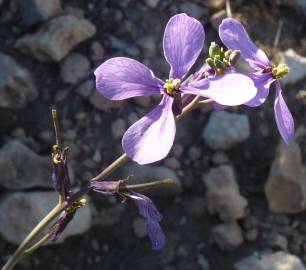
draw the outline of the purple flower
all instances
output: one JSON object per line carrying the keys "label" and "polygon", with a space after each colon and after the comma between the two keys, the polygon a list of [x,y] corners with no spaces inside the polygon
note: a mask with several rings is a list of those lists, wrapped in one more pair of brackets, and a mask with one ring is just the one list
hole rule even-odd
{"label": "purple flower", "polygon": [[99,92],[109,99],[116,100],[120,100],[138,96],[148,96],[156,94],[162,95],[162,99],[157,107],[130,127],[123,136],[122,145],[124,150],[130,158],[140,164],[146,164],[154,162],[164,158],[170,150],[174,140],[176,130],[174,115],[180,114],[182,110],[182,106],[181,95],[187,94],[198,95],[208,98],[211,98],[223,105],[240,105],[252,99],[256,95],[256,90],[252,81],[249,77],[239,74],[227,74],[210,81],[206,78],[193,82],[183,81],[186,75],[195,62],[201,51],[204,43],[205,34],[204,29],[200,22],[195,19],[184,14],[179,14],[172,17],[167,24],[165,29],[163,41],[164,55],[171,68],[168,80],[163,81],[155,77],[152,71],[138,61],[122,57],[117,57],[110,59],[99,66],[95,72],[96,80],[96,86]]}
{"label": "purple flower", "polygon": [[[128,197],[134,200],[138,208],[138,211],[141,216],[146,219],[147,225],[147,231],[152,245],[152,249],[157,250],[161,249],[165,243],[165,236],[159,224],[162,219],[162,216],[156,207],[151,199],[144,195],[130,190],[128,189],[122,180],[117,181],[91,181],[90,186],[92,190],[101,193],[105,195],[111,195],[118,194],[123,197]],[[125,192],[120,192],[120,186],[124,191]]]}
{"label": "purple flower", "polygon": [[271,85],[273,84],[276,90],[275,94],[274,109],[275,118],[278,129],[284,141],[288,144],[293,137],[294,133],[294,123],[293,118],[282,96],[282,92],[279,80],[280,78],[288,73],[288,68],[283,64],[276,66],[272,65],[264,52],[255,45],[249,37],[242,24],[238,21],[234,19],[228,18],[229,19],[224,19],[219,27],[219,34],[222,41],[229,49],[233,49],[240,50],[241,58],[247,61],[256,71],[256,72],[250,75],[254,82],[254,83],[258,90],[257,94],[253,99],[246,103],[247,106],[253,107],[261,105],[267,98]]}

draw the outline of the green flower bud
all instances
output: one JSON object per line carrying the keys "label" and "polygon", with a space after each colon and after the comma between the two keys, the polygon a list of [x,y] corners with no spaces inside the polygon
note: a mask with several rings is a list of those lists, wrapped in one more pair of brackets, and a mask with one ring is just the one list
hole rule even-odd
{"label": "green flower bud", "polygon": [[240,57],[240,52],[239,50],[235,50],[231,52],[229,59],[229,64],[232,66],[234,66],[238,61]]}
{"label": "green flower bud", "polygon": [[230,50],[227,50],[224,55],[226,60],[229,60],[230,54],[234,51]]}
{"label": "green flower bud", "polygon": [[209,55],[212,59],[213,58],[217,55],[220,55],[221,51],[220,46],[214,42],[211,42],[211,44],[209,48]]}
{"label": "green flower bud", "polygon": [[226,70],[227,68],[225,63],[218,59],[214,59],[214,64],[217,69],[219,69]]}

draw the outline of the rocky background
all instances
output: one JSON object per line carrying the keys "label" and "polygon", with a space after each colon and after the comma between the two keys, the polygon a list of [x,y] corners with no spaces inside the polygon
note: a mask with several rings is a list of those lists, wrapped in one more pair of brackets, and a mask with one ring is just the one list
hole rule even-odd
{"label": "rocky background", "polygon": [[[89,205],[81,209],[59,244],[48,245],[21,263],[16,269],[51,269],[70,270],[96,269],[233,270],[305,270],[306,260],[306,158],[306,4],[305,0],[263,0],[257,1],[231,0],[232,14],[244,23],[250,35],[268,54],[275,62],[282,60],[291,68],[291,72],[283,81],[284,96],[294,116],[297,129],[296,140],[289,147],[281,144],[273,117],[273,96],[260,108],[250,109],[243,106],[219,113],[207,108],[195,112],[178,123],[176,142],[168,158],[157,164],[141,167],[129,162],[116,176],[122,178],[134,174],[133,183],[171,177],[176,183],[168,189],[151,191],[151,195],[164,216],[162,226],[167,237],[167,244],[161,252],[152,251],[146,234],[144,221],[138,217],[135,205],[131,202],[122,205],[119,198],[108,198],[89,193]],[[51,172],[50,151],[54,138],[50,114],[50,105],[58,105],[64,143],[70,147],[70,166],[76,188],[83,184],[121,154],[121,136],[128,127],[152,108],[158,101],[154,98],[137,98],[122,102],[109,102],[95,91],[93,71],[103,61],[113,56],[128,56],[139,60],[151,67],[160,78],[167,77],[168,67],[163,57],[162,46],[163,30],[168,19],[177,12],[185,12],[204,23],[206,34],[206,50],[210,41],[218,41],[217,26],[226,15],[224,0],[86,0],[0,0],[0,265],[5,262],[25,236],[52,206],[58,198],[51,188]],[[198,65],[204,61],[205,51]],[[279,40],[275,37],[280,29]]]}

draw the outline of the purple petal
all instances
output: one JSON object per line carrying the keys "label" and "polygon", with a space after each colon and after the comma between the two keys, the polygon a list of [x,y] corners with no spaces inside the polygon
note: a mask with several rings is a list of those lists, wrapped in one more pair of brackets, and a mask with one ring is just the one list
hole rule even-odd
{"label": "purple petal", "polygon": [[164,158],[169,152],[172,146],[174,140],[176,128],[175,126],[175,122],[172,110],[173,98],[165,95],[159,105],[153,110],[130,127],[123,136],[122,145],[124,150],[130,158],[140,164],[146,164],[155,162]]}
{"label": "purple petal", "polygon": [[128,58],[120,57],[116,57],[110,59],[102,64],[95,70],[96,82],[96,87],[99,92],[107,98],[114,100],[120,100],[138,96],[149,96],[155,94],[160,94],[162,85],[163,85],[162,81],[156,78],[155,77],[152,71],[142,64],[135,60]]}
{"label": "purple petal", "polygon": [[52,181],[53,187],[58,193],[62,193],[62,186],[64,189],[64,196],[67,200],[68,199],[71,193],[71,181],[69,176],[69,172],[67,164],[67,159],[64,160],[57,164],[53,164]]}
{"label": "purple petal", "polygon": [[152,221],[159,222],[162,220],[162,216],[151,199],[144,195],[133,191],[130,191],[132,195],[131,196],[132,200],[133,198],[138,208],[139,214],[146,219]]}
{"label": "purple petal", "polygon": [[52,225],[49,231],[49,232],[51,235],[51,241],[57,241],[70,222],[71,222],[75,214],[75,212],[69,213],[68,214],[65,210],[60,216],[56,222]]}
{"label": "purple petal", "polygon": [[274,108],[275,118],[277,125],[279,131],[285,143],[289,144],[292,139],[294,135],[294,121],[292,115],[287,106],[282,96],[282,92],[280,84],[277,80],[275,84],[276,90],[276,95],[274,104]]}
{"label": "purple petal", "polygon": [[256,95],[257,91],[252,80],[247,76],[237,73],[230,73],[220,77],[216,77],[216,79],[209,80],[209,87],[205,89],[204,85],[203,80],[189,84],[186,88],[182,89],[183,92],[186,93],[203,96],[212,99],[218,103],[222,105],[233,106],[244,104],[250,100]]}
{"label": "purple petal", "polygon": [[201,51],[203,47],[204,43],[205,36],[204,29],[200,22],[195,19],[184,14],[179,14],[174,16],[169,20],[165,29],[163,42],[164,52],[165,57],[171,68],[170,74],[170,78],[183,78],[195,62]]}
{"label": "purple petal", "polygon": [[267,67],[272,66],[271,65],[265,53],[254,44],[248,35],[242,24],[238,21],[232,18],[228,18],[223,20],[219,27],[219,34],[220,38],[227,48],[233,50],[240,50],[241,58],[249,62],[250,65],[254,68],[258,68],[263,69]]}
{"label": "purple petal", "polygon": [[147,229],[149,237],[151,242],[152,248],[154,250],[159,250],[164,246],[165,242],[165,236],[158,222],[151,221],[153,222],[147,222]]}
{"label": "purple petal", "polygon": [[255,97],[253,99],[246,103],[244,104],[250,107],[256,107],[262,105],[265,101],[269,93],[270,86],[275,80],[271,75],[271,73],[265,73],[263,74],[249,74],[250,78],[252,78],[253,81],[255,86],[257,89],[257,93]]}
{"label": "purple petal", "polygon": [[105,195],[114,195],[119,189],[120,181],[103,181],[93,180],[95,181],[90,181],[90,187],[93,191],[101,193]]}

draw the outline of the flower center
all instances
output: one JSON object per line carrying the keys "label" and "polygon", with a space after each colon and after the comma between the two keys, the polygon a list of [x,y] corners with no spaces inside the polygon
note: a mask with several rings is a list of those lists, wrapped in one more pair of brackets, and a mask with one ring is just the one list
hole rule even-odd
{"label": "flower center", "polygon": [[289,73],[289,69],[287,65],[285,64],[279,64],[279,65],[272,67],[272,73],[274,77],[274,78],[279,79],[283,77]]}
{"label": "flower center", "polygon": [[77,210],[78,209],[86,205],[86,199],[83,197],[77,200],[78,201],[73,202],[71,206],[69,206],[66,210],[67,213],[75,213]]}
{"label": "flower center", "polygon": [[179,93],[180,83],[181,85],[181,80],[179,79],[173,79],[175,80],[170,79],[168,81],[167,79],[163,87],[168,95],[173,96],[178,93]]}

